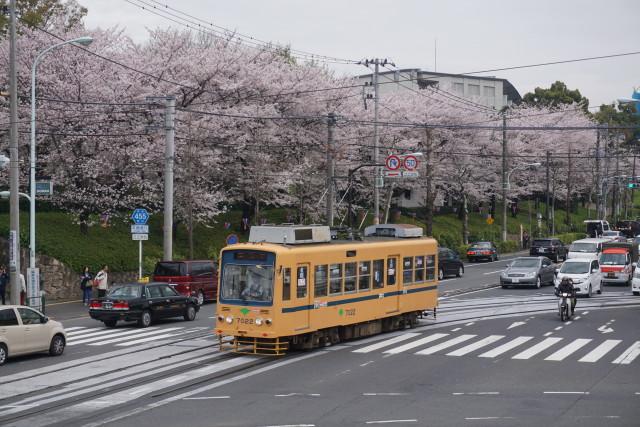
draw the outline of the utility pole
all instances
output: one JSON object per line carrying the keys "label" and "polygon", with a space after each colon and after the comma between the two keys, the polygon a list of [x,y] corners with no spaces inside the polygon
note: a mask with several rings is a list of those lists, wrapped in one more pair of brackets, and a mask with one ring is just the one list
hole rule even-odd
{"label": "utility pole", "polygon": [[550,229],[550,163],[551,155],[550,151],[546,151],[546,207],[545,211],[546,223],[547,230],[549,233]]}
{"label": "utility pole", "polygon": [[9,70],[10,102],[10,217],[9,251],[11,303],[15,305],[20,304],[20,295],[21,291],[20,276],[20,270],[19,211],[19,180],[18,135],[17,87],[16,54],[16,0],[11,0],[9,8],[10,14],[10,56],[9,60],[10,64]]}
{"label": "utility pole", "polygon": [[327,151],[327,189],[328,187],[326,209],[327,225],[331,227],[334,221],[334,201],[335,197],[334,190],[334,161],[333,157],[334,145],[334,129],[336,118],[334,113],[329,113],[327,122],[328,126]]}
{"label": "utility pole", "polygon": [[571,225],[571,219],[570,215],[571,211],[571,180],[572,176],[571,175],[572,169],[571,148],[571,144],[568,150],[567,161],[568,167],[566,187],[567,187],[566,200],[566,212],[565,221],[566,225]]}
{"label": "utility pole", "polygon": [[[612,209],[612,215],[614,222],[617,222],[619,214],[619,204],[620,194],[619,187],[620,189],[619,182],[619,178],[616,178],[614,181],[615,188],[614,193]],[[619,167],[619,139],[617,133],[614,141],[616,165],[616,169],[615,176],[618,177],[620,176]]]}
{"label": "utility pole", "polygon": [[173,95],[165,97],[165,160],[164,183],[164,219],[163,242],[163,259],[167,261],[172,261],[173,215],[174,169],[174,161],[175,147],[174,143],[175,131],[174,123],[176,99]]}
{"label": "utility pole", "polygon": [[[380,62],[378,58],[374,59],[375,68],[373,77],[374,91],[374,153],[373,164],[379,164],[379,145],[378,122],[379,87],[378,81],[379,66]],[[379,224],[379,181],[381,178],[381,169],[377,166],[374,170],[374,213],[373,224]]]}
{"label": "utility pole", "polygon": [[501,113],[503,114],[502,133],[502,193],[503,205],[502,228],[502,241],[507,241],[507,170],[507,156],[508,154],[507,149],[506,126],[506,109]]}
{"label": "utility pole", "polygon": [[602,202],[602,188],[600,174],[600,130],[598,127],[596,137],[596,163],[595,168],[597,194],[596,199],[596,218],[598,219],[602,218],[601,206]]}

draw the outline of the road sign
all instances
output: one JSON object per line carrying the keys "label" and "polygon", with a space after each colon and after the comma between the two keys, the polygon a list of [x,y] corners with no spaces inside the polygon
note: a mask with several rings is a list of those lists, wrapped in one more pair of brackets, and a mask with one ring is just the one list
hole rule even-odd
{"label": "road sign", "polygon": [[137,234],[132,234],[132,240],[137,241],[144,241],[148,240],[148,234],[144,234],[141,233]]}
{"label": "road sign", "polygon": [[489,225],[492,225],[494,222],[494,218],[490,216],[486,219],[486,223]]}
{"label": "road sign", "polygon": [[53,194],[53,185],[52,181],[48,180],[44,181],[36,181],[36,188],[35,188],[37,197],[38,196],[49,196]]}
{"label": "road sign", "polygon": [[134,234],[148,234],[149,232],[149,226],[145,224],[132,224],[131,227],[131,233]]}
{"label": "road sign", "polygon": [[401,165],[401,161],[399,157],[395,155],[390,155],[386,158],[385,165],[388,170],[389,170],[393,171],[399,169]]}
{"label": "road sign", "polygon": [[229,245],[237,244],[239,241],[239,239],[237,235],[235,234],[229,234],[226,238],[226,244]]}
{"label": "road sign", "polygon": [[415,178],[419,177],[419,172],[415,171],[402,171],[402,177],[405,178]]}
{"label": "road sign", "polygon": [[402,172],[400,171],[385,170],[384,173],[384,177],[389,178],[399,178],[402,176]]}
{"label": "road sign", "polygon": [[414,171],[416,168],[417,170],[418,162],[417,158],[413,155],[407,155],[404,159],[403,163],[404,167],[407,171]]}
{"label": "road sign", "polygon": [[138,208],[133,211],[131,218],[135,224],[142,224],[142,225],[146,224],[149,218],[149,214],[146,209],[140,208]]}

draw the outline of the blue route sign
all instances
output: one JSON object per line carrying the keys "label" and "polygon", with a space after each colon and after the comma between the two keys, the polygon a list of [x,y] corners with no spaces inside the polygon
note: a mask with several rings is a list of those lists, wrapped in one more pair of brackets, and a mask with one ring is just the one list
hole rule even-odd
{"label": "blue route sign", "polygon": [[139,224],[143,225],[146,224],[149,218],[149,214],[147,210],[142,208],[138,208],[133,211],[131,218],[135,224]]}

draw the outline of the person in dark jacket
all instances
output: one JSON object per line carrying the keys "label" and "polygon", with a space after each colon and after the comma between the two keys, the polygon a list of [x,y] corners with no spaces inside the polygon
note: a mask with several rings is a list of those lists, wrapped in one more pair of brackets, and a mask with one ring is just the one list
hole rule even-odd
{"label": "person in dark jacket", "polygon": [[86,307],[89,304],[92,297],[92,285],[91,280],[94,278],[90,271],[88,266],[85,266],[81,275],[80,287],[83,293],[83,302]]}
{"label": "person in dark jacket", "polygon": [[556,291],[556,297],[563,293],[567,293],[571,295],[571,303],[572,301],[571,309],[571,313],[573,316],[577,302],[576,292],[574,288],[572,279],[566,277],[563,278]]}
{"label": "person in dark jacket", "polygon": [[9,275],[6,270],[6,268],[4,265],[0,267],[0,298],[2,302],[3,305],[6,305],[5,296],[7,284],[9,283]]}

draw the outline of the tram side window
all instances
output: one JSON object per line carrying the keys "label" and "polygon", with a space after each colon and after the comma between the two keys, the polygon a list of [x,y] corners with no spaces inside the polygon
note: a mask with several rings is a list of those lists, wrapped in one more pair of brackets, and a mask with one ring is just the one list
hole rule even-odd
{"label": "tram side window", "polygon": [[396,258],[388,258],[387,261],[387,286],[392,286],[396,284],[396,277],[397,263]]}
{"label": "tram side window", "polygon": [[296,295],[297,293],[297,298],[303,298],[307,296],[308,276],[308,268],[305,266],[299,266],[297,269],[297,284],[296,288],[297,290]]}
{"label": "tram side window", "polygon": [[350,263],[345,263],[344,266],[345,273],[344,288],[344,292],[354,292],[356,289],[356,284],[357,264],[355,261]]}
{"label": "tram side window", "polygon": [[373,288],[383,288],[384,284],[384,260],[373,260]]}
{"label": "tram side window", "polygon": [[371,261],[361,261],[359,264],[358,288],[360,291],[365,290],[369,290],[371,285],[370,286],[371,280]]}
{"label": "tram side window", "polygon": [[425,277],[425,272],[424,267],[425,269],[424,260],[424,256],[416,256],[415,259],[415,282],[423,282]]}
{"label": "tram side window", "polygon": [[435,280],[435,255],[427,255],[426,258],[426,280]]}
{"label": "tram side window", "polygon": [[284,268],[283,276],[283,280],[282,301],[286,301],[290,300],[291,277],[291,268]]}
{"label": "tram side window", "polygon": [[342,264],[330,264],[330,294],[337,294],[342,292]]}
{"label": "tram side window", "polygon": [[316,265],[314,273],[314,297],[323,297],[327,296],[327,282],[328,278],[327,271],[327,265]]}
{"label": "tram side window", "polygon": [[406,285],[411,284],[413,281],[413,258],[411,257],[404,257],[403,260],[403,284]]}

